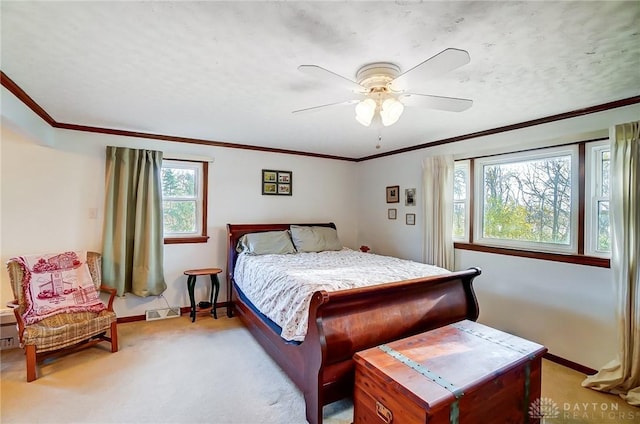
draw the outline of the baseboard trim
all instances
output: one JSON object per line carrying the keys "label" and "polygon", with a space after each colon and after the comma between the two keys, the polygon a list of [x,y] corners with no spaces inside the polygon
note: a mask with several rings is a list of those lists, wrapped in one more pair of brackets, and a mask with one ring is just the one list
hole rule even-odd
{"label": "baseboard trim", "polygon": [[[118,324],[131,322],[144,321],[146,320],[146,315],[142,314],[143,315],[139,315],[124,317],[118,317],[117,322]],[[181,315],[189,315],[191,310],[190,306],[180,307]],[[227,307],[227,302],[223,302],[221,303],[217,303],[218,314],[220,314],[219,310]]]}
{"label": "baseboard trim", "polygon": [[587,375],[592,375],[598,372],[593,369],[577,363],[547,352],[543,357],[548,360],[564,366],[584,374]]}
{"label": "baseboard trim", "polygon": [[[547,352],[543,357],[548,360],[586,375],[592,375],[598,372],[596,370],[585,366],[561,357]],[[140,315],[117,318],[117,323],[123,323],[141,321],[145,321],[146,317],[144,314]],[[190,307],[180,307],[181,314],[186,315],[190,314]],[[216,303],[218,309],[226,308],[228,302]]]}
{"label": "baseboard trim", "polygon": [[117,319],[117,323],[120,324],[132,322],[142,321],[146,320],[146,316],[144,315],[135,315],[137,316],[119,317]]}

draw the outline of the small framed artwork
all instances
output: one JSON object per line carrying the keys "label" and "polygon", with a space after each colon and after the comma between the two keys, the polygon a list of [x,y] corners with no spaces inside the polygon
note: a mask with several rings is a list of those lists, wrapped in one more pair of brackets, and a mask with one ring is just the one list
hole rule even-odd
{"label": "small framed artwork", "polygon": [[263,195],[285,195],[292,196],[292,171],[267,170],[263,169],[262,172],[262,180],[261,182]]}
{"label": "small framed artwork", "polygon": [[291,182],[291,172],[285,172],[279,171],[278,174],[278,183],[286,184],[290,184]]}
{"label": "small framed artwork", "polygon": [[266,170],[262,170],[262,174],[263,178],[262,179],[264,183],[276,183],[277,179],[277,171]]}
{"label": "small framed artwork", "polygon": [[416,191],[415,187],[410,189],[405,189],[405,206],[415,206],[416,202],[415,204],[416,199],[415,198]]}
{"label": "small framed artwork", "polygon": [[413,213],[407,213],[406,216],[406,225],[415,225],[415,216],[417,216]]}
{"label": "small framed artwork", "polygon": [[397,219],[397,209],[393,208],[389,208],[391,209],[388,209],[388,219],[393,220]]}
{"label": "small framed artwork", "polygon": [[386,187],[386,202],[389,203],[399,203],[399,186],[390,186]]}
{"label": "small framed artwork", "polygon": [[291,194],[290,189],[290,184],[278,184],[278,194],[286,195],[290,195]]}
{"label": "small framed artwork", "polygon": [[277,194],[277,184],[273,183],[267,183],[263,182],[263,186],[262,193],[263,195],[268,194]]}

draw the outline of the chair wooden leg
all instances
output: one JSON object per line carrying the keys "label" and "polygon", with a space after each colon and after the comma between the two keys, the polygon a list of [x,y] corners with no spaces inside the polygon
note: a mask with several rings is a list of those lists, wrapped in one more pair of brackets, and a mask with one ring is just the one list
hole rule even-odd
{"label": "chair wooden leg", "polygon": [[36,345],[25,345],[26,353],[26,364],[27,378],[27,382],[35,381],[37,377],[36,362]]}
{"label": "chair wooden leg", "polygon": [[117,352],[118,350],[118,339],[117,328],[117,324],[118,323],[115,322],[111,323],[110,333],[111,341],[111,352]]}

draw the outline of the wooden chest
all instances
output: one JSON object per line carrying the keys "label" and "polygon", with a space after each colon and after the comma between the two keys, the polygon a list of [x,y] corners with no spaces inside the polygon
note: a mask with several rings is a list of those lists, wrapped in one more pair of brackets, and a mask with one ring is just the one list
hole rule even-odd
{"label": "wooden chest", "polygon": [[354,424],[452,423],[473,424],[496,423],[538,423],[532,403],[540,398],[541,384],[541,359],[547,349],[543,346],[474,322],[466,320],[417,335],[356,353],[354,357],[356,365],[354,403]]}

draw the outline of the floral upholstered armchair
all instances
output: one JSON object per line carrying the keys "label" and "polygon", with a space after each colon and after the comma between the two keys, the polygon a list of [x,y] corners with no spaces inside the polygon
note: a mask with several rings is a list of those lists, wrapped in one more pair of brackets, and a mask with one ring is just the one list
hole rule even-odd
{"label": "floral upholstered armchair", "polygon": [[[113,309],[113,301],[117,290],[101,285],[101,254],[94,252],[66,252],[61,254],[40,256],[23,256],[10,259],[7,264],[14,299],[8,306],[13,308],[17,322],[20,345],[25,350],[26,360],[27,382],[37,379],[37,364],[48,357],[94,345],[103,341],[110,342],[112,352],[118,352],[116,315]],[[99,292],[108,292],[110,296],[106,305],[99,299]]]}

